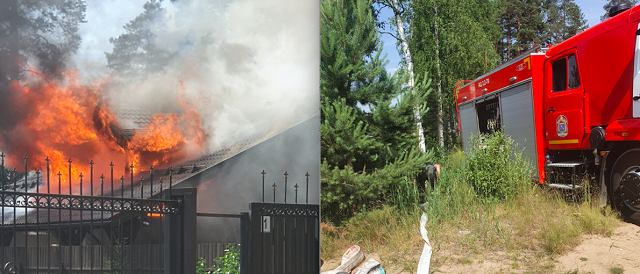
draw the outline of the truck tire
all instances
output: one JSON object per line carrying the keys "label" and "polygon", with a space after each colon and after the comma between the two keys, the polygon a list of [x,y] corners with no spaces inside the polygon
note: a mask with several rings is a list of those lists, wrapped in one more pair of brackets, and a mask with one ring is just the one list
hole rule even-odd
{"label": "truck tire", "polygon": [[615,208],[619,210],[625,221],[635,224],[640,226],[640,148],[635,148],[625,152],[617,159],[612,168],[610,184],[612,192],[612,203]]}

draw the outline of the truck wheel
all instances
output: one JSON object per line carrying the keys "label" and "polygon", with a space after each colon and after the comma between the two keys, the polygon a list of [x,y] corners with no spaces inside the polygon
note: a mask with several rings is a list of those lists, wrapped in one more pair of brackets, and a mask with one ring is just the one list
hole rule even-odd
{"label": "truck wheel", "polygon": [[634,148],[624,153],[618,158],[613,166],[611,177],[612,203],[615,208],[619,210],[626,221],[640,226],[640,148]]}

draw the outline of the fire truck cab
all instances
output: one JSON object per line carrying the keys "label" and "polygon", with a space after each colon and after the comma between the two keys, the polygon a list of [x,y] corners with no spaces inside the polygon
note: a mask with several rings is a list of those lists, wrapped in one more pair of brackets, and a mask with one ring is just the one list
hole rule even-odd
{"label": "fire truck cab", "polygon": [[523,150],[526,157],[537,170],[537,181],[551,187],[574,190],[584,187],[581,175],[587,173],[601,190],[601,205],[605,204],[607,200],[620,211],[627,221],[640,225],[640,6],[631,8],[615,7],[610,12],[610,19],[590,28],[559,44],[546,48],[536,46],[486,74],[455,90],[460,132],[465,150],[469,148],[471,136],[502,130]]}

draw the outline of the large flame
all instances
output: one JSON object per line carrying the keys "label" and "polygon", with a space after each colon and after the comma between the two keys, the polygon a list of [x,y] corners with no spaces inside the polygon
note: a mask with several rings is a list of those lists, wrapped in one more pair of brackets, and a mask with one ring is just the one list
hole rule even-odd
{"label": "large flame", "polygon": [[[100,94],[103,84],[83,85],[78,82],[76,73],[68,71],[61,80],[51,80],[38,73],[33,73],[24,80],[11,82],[10,87],[15,96],[17,104],[24,108],[24,114],[16,115],[20,120],[18,126],[0,138],[0,151],[9,152],[8,162],[15,166],[22,166],[22,155],[29,155],[29,169],[38,169],[45,172],[48,164],[51,180],[49,188],[53,192],[57,192],[59,184],[63,193],[79,188],[80,175],[84,174],[86,181],[91,173],[97,178],[101,173],[108,177],[113,169],[117,179],[124,171],[124,167],[133,164],[137,172],[142,170],[141,166],[147,168],[152,165],[160,165],[179,160],[186,156],[185,147],[203,148],[206,137],[201,127],[200,114],[182,98],[178,98],[179,105],[183,107],[184,114],[155,114],[151,123],[146,128],[134,131],[133,136],[124,135],[121,131],[116,116],[106,101],[101,98]],[[69,178],[69,160],[72,164]],[[95,161],[93,168],[90,161]]]}

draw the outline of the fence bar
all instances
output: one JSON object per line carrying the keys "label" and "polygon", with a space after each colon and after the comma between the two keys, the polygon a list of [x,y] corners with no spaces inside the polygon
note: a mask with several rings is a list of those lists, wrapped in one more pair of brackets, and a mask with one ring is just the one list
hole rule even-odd
{"label": "fence bar", "polygon": [[[28,191],[27,187],[28,183],[28,166],[27,168],[28,162],[28,157],[27,155],[24,156],[25,178],[23,185],[25,194]],[[25,247],[28,247],[28,234],[26,217],[27,215],[27,210],[25,207],[25,219],[24,223],[25,229]],[[28,257],[28,248],[25,248],[25,257],[24,259],[25,265],[29,266],[28,265],[29,258]],[[27,198],[25,199],[24,200],[25,204],[29,204],[29,199]],[[21,263],[21,269],[22,267],[22,261]],[[14,210],[15,212],[15,207]]]}
{"label": "fence bar", "polygon": [[[5,248],[5,241],[4,243],[5,235],[5,220],[4,222],[5,216],[5,207],[3,206],[1,210],[2,212],[2,218],[0,222],[1,222],[2,227],[1,231],[2,235],[2,238],[0,238],[0,245],[2,249],[0,252],[0,262],[3,266],[6,262],[5,253],[4,254]],[[0,152],[0,170],[2,178],[0,182],[2,183],[2,192],[1,197],[3,204],[6,202],[5,198],[5,180],[6,178],[4,162],[5,154],[2,152]]]}
{"label": "fence bar", "polygon": [[[69,267],[73,267],[73,251],[71,247],[72,245],[72,235],[71,237],[72,229],[71,225],[72,215],[72,207],[69,207],[69,218],[70,220],[69,225],[69,229],[67,235],[67,243],[69,247],[68,250],[69,255],[68,259],[68,263]],[[68,171],[69,175],[68,179],[69,191],[69,195],[72,195],[72,165],[71,167],[72,161],[70,157],[68,161],[69,165],[69,169]]]}
{"label": "fence bar", "polygon": [[308,204],[309,188],[309,177],[310,175],[307,171],[305,175],[306,177],[306,202],[304,203]]}
{"label": "fence bar", "polygon": [[286,205],[287,201],[286,203],[287,197],[287,187],[288,173],[286,170],[284,174],[285,177],[284,184],[285,182],[284,187],[284,202]]}
{"label": "fence bar", "polygon": [[[51,271],[51,210],[49,205],[47,208],[47,237],[48,241],[47,246],[48,246],[47,257],[47,270],[49,274]],[[46,162],[46,167],[47,179],[46,177],[47,183],[46,181],[47,187],[47,193],[51,193],[50,182],[50,160],[48,156],[47,156],[45,160]],[[50,205],[51,203],[51,199],[47,197],[47,204]]]}
{"label": "fence bar", "polygon": [[[93,232],[93,224],[94,220],[93,209],[93,201],[90,205],[90,222],[88,234],[87,234],[90,238],[90,269],[92,273],[93,271],[94,251],[93,236],[92,238]],[[90,196],[94,197],[94,192],[93,167],[94,163],[92,159],[90,162]],[[82,241],[81,244],[82,246]]]}
{"label": "fence bar", "polygon": [[[80,223],[78,237],[79,237],[79,241],[80,268],[82,269],[84,265],[84,260],[83,243],[82,245],[83,239],[83,216],[82,212],[83,206],[83,202],[79,200],[80,209],[81,209],[79,213],[79,221]],[[81,172],[79,176],[80,192],[80,196],[84,195],[83,194],[83,173]]]}
{"label": "fence bar", "polygon": [[264,170],[261,172],[262,176],[262,201],[264,204],[265,200],[265,176],[266,172]]}
{"label": "fence bar", "polygon": [[[36,267],[38,267],[39,269],[40,263],[40,251],[39,238],[40,240],[39,231],[40,233],[39,225],[40,221],[39,214],[40,210],[36,208],[36,248],[37,246],[36,253]],[[39,184],[40,172],[38,169],[36,172],[36,193],[39,193]],[[27,210],[25,210],[25,223],[27,223]],[[39,198],[37,198],[35,203],[39,204]]]}

